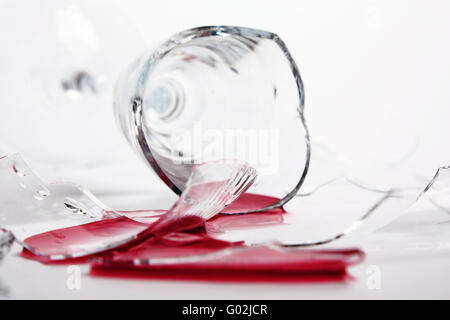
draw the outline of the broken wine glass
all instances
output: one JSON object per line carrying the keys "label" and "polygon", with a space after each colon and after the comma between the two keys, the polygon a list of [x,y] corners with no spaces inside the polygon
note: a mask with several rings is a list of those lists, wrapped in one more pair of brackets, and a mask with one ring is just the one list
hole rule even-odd
{"label": "broken wine glass", "polygon": [[299,190],[307,174],[310,155],[309,136],[304,116],[304,91],[298,68],[282,40],[274,33],[249,28],[228,26],[209,26],[187,30],[174,35],[158,47],[143,54],[122,73],[116,86],[114,106],[117,120],[128,141],[134,149],[175,193],[180,194],[185,188],[192,167],[198,163],[229,159],[235,159],[247,163],[258,171],[258,178],[250,191],[278,198],[264,207],[251,210],[258,211],[280,207],[291,199]]}

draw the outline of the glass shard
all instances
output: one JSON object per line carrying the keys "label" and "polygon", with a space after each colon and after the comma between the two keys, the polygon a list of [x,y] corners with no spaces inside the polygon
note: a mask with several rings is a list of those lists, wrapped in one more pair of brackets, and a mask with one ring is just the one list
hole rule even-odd
{"label": "glass shard", "polygon": [[166,214],[164,214],[148,231],[154,234],[168,233],[176,220],[190,216],[195,216],[199,217],[204,221],[209,219],[220,212],[227,206],[235,200],[251,186],[256,178],[256,171],[247,165],[243,165],[237,162],[213,162],[195,166],[189,179],[186,188],[179,199]]}
{"label": "glass shard", "polygon": [[5,230],[9,230],[22,245],[34,254],[56,260],[85,256],[117,247],[137,238],[138,236],[145,237],[191,227],[191,223],[196,223],[210,218],[232,202],[250,186],[256,177],[256,171],[246,165],[231,161],[227,162],[206,163],[193,168],[188,187],[172,208],[159,218],[158,222],[151,225],[132,220],[107,207],[86,190],[73,184],[43,184],[31,171],[19,155],[13,155],[0,159],[0,173],[4,182],[1,186],[2,204],[1,225]]}
{"label": "glass shard", "polygon": [[59,228],[69,227],[107,218],[119,217],[120,215],[109,209],[91,194],[82,188],[72,183],[60,183],[44,184],[30,169],[20,155],[14,154],[0,159],[0,174],[2,182],[0,188],[1,205],[0,210],[0,224],[2,228],[10,231],[19,242],[26,246],[24,240],[29,236]]}
{"label": "glass shard", "polygon": [[216,236],[220,239],[230,241],[242,240],[249,244],[261,244],[274,242],[284,246],[312,246],[328,244],[344,238],[354,239],[368,234],[398,218],[415,200],[417,193],[395,189],[381,192],[368,188],[364,188],[348,179],[340,178],[329,182],[293,200],[285,205],[286,212],[282,217],[282,223],[263,225],[257,228],[237,227],[228,229]]}
{"label": "glass shard", "polygon": [[424,196],[435,206],[445,212],[450,213],[450,166],[443,166],[438,169],[432,179],[418,197],[418,199]]}

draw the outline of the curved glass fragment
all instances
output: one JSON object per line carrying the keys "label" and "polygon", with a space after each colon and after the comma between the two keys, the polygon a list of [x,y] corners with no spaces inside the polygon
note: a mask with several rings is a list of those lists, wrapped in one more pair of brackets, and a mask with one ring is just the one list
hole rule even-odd
{"label": "curved glass fragment", "polygon": [[121,216],[108,208],[89,192],[73,183],[54,183],[46,184],[39,179],[31,170],[19,154],[14,154],[0,159],[0,175],[2,183],[0,185],[0,226],[10,231],[18,241],[24,244],[24,240],[32,235],[60,228],[73,226],[109,218]]}
{"label": "curved glass fragment", "polygon": [[18,242],[34,254],[56,260],[79,257],[108,250],[127,243],[141,236],[159,235],[189,227],[189,217],[195,217],[202,221],[210,218],[219,212],[243,193],[253,182],[256,177],[256,171],[247,165],[233,161],[201,164],[193,167],[193,171],[186,189],[176,203],[154,224],[142,223],[126,217],[107,207],[85,189],[70,183],[61,183],[45,184],[36,177],[18,154],[0,158],[0,176],[2,180],[0,187],[0,227],[10,232]]}
{"label": "curved glass fragment", "polygon": [[434,176],[419,196],[419,198],[425,195],[433,205],[450,214],[450,166],[441,166],[436,172]]}
{"label": "curved glass fragment", "polygon": [[418,192],[407,190],[390,190],[383,192],[366,188],[354,183],[350,180],[343,178],[338,178],[302,195],[301,201],[297,198],[286,205],[282,223],[273,225],[269,224],[253,228],[244,227],[227,230],[213,235],[219,239],[229,241],[243,240],[249,244],[261,244],[275,242],[282,246],[299,247],[305,247],[323,245],[343,239],[350,240],[367,235],[375,230],[388,224],[403,214],[408,207],[415,202]]}

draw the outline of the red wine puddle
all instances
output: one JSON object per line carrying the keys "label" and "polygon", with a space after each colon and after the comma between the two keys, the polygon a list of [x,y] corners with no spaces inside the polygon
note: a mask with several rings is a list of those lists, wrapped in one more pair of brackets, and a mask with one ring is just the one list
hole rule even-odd
{"label": "red wine puddle", "polygon": [[[49,264],[74,264],[91,263],[91,276],[183,280],[217,281],[276,282],[316,282],[345,281],[351,279],[346,270],[348,266],[360,262],[364,256],[363,252],[357,249],[341,250],[307,250],[280,248],[265,246],[247,246],[242,242],[228,242],[213,238],[214,234],[240,228],[255,228],[263,226],[282,224],[285,211],[280,208],[268,211],[243,215],[218,215],[208,221],[195,216],[189,216],[173,221],[157,234],[151,234],[151,225],[166,211],[156,210],[121,211],[121,213],[134,219],[123,217],[98,221],[78,226],[50,231],[30,237],[24,241],[38,252],[59,256],[62,260],[55,260],[34,254],[25,248],[22,252],[23,257]],[[245,194],[223,211],[227,214],[258,209],[273,203],[275,198],[252,194]],[[106,239],[109,243],[112,239],[121,244],[111,249],[89,255],[74,257],[73,252],[80,255],[88,253],[92,249],[101,247]],[[129,240],[120,243],[124,238]]]}

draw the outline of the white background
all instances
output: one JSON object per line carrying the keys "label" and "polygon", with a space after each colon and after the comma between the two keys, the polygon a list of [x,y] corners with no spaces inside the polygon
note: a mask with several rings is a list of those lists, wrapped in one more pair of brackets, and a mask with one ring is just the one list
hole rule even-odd
{"label": "white background", "polygon": [[[286,43],[298,65],[305,85],[306,99],[306,115],[313,141],[327,146],[343,158],[358,163],[390,166],[409,156],[400,169],[425,177],[431,177],[437,167],[450,163],[449,137],[450,95],[450,1],[440,1],[271,1],[157,1],[119,0],[118,5],[133,21],[147,44],[154,44],[181,30],[202,25],[238,25],[268,30],[277,33]],[[0,265],[2,282],[10,288],[9,298],[249,298],[450,298],[450,264],[446,225],[447,216],[436,213],[437,220],[411,219],[386,228],[357,244],[366,249],[368,256],[363,264],[350,269],[356,280],[341,284],[224,284],[168,281],[136,281],[90,278],[83,272],[81,290],[69,290],[66,285],[66,267],[49,267],[17,257],[19,247],[14,247],[13,254]],[[166,207],[175,199],[130,152],[129,158],[134,165],[124,164],[118,172],[123,179],[111,178],[111,171],[98,172],[98,176],[79,179],[112,207],[132,209],[130,203],[137,208],[145,206]],[[381,289],[371,290],[367,285],[369,265],[376,265],[381,270]],[[110,194],[111,181],[121,188],[125,185],[133,185],[129,191],[140,191],[120,198]],[[435,231],[442,234],[442,238],[429,238]],[[436,222],[445,227],[434,230]],[[375,250],[377,242],[383,244]]]}

